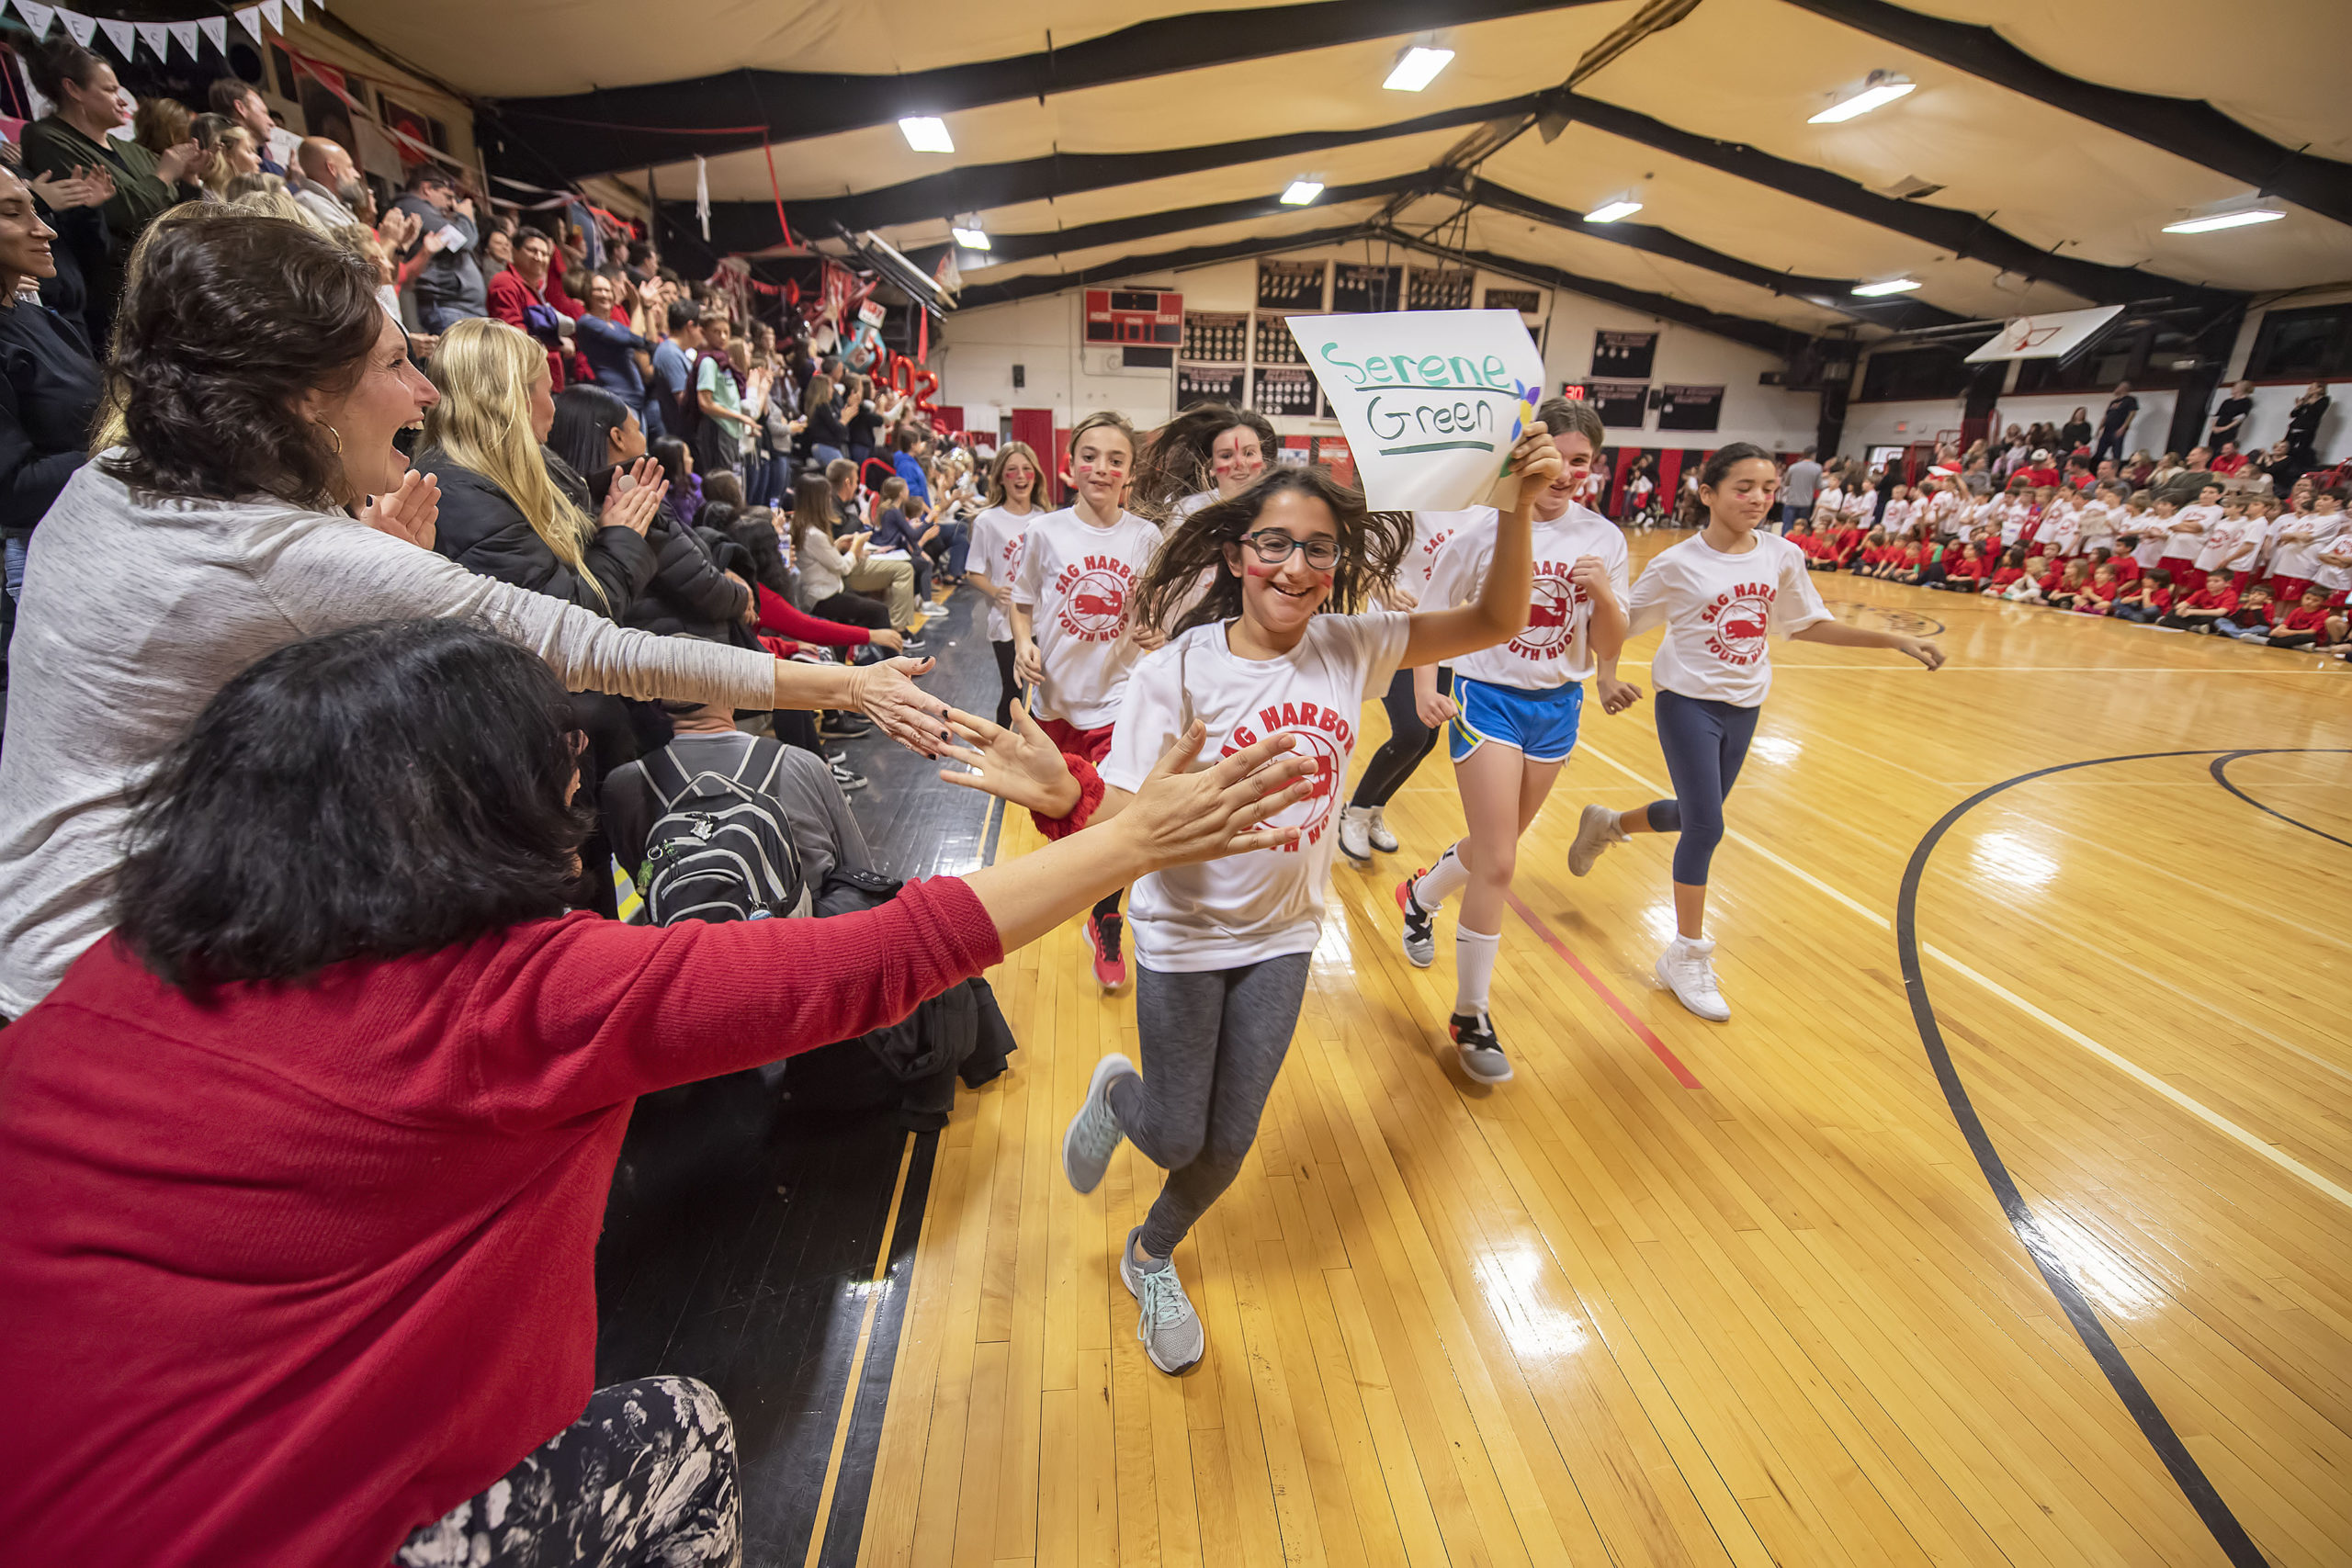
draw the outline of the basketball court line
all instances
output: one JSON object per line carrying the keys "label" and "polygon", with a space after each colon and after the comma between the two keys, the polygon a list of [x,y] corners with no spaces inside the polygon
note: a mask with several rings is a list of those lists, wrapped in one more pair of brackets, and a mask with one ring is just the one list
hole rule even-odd
{"label": "basketball court line", "polygon": [[[2352,1191],[2254,1134],[2165,1081],[1934,944],[1922,942],[1921,951],[2050,1030],[2103,1061],[2209,1126],[2351,1212]],[[1893,933],[1894,922],[1742,833],[1727,829],[1725,836],[1883,931]],[[1580,748],[1662,798],[1670,798],[1673,793],[1588,743]]]}
{"label": "basketball court line", "polygon": [[1698,1089],[1703,1086],[1657,1033],[1600,980],[1515,892],[1506,891],[1506,898],[1512,908],[1557,955],[1571,967],[1668,1068],[1674,1077],[1686,1089]]}

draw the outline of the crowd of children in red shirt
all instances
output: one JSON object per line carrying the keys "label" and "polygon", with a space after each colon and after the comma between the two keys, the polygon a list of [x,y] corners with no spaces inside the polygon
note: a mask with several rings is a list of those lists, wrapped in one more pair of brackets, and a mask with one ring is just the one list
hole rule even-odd
{"label": "crowd of children in red shirt", "polygon": [[2352,585],[2352,516],[2345,512],[2346,492],[2301,481],[2288,499],[2222,493],[2220,485],[2207,486],[2189,506],[2113,479],[2083,489],[2039,483],[2021,472],[2004,491],[1975,498],[1954,475],[1938,474],[1916,489],[1894,485],[1874,527],[1869,525],[1874,494],[1826,492],[1809,519],[1790,524],[1788,534],[1816,571],[1846,571],[1946,591],[1971,592],[2024,604],[2352,658],[2352,622],[2346,606]]}

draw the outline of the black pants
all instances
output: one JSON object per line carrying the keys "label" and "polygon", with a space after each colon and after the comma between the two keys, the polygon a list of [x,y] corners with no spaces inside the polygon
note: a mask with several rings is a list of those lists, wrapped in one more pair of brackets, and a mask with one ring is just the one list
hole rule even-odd
{"label": "black pants", "polygon": [[2120,462],[2123,453],[2125,428],[2120,427],[2112,429],[2102,429],[2098,436],[2091,461],[2094,468],[2100,460],[2111,456]]}
{"label": "black pants", "polygon": [[883,604],[867,596],[844,590],[810,605],[809,614],[819,618],[873,630],[888,630],[891,625],[888,611]]}
{"label": "black pants", "polygon": [[[1436,744],[1440,730],[1420,723],[1415,701],[1411,669],[1398,668],[1382,702],[1391,728],[1391,736],[1371,758],[1349,804],[1358,807],[1383,807],[1408,780]],[[1450,694],[1452,681],[1451,667],[1441,667],[1438,671],[1438,691]]]}
{"label": "black pants", "polygon": [[1705,886],[1713,854],[1724,834],[1723,803],[1739,773],[1756,728],[1760,708],[1687,696],[1663,688],[1657,691],[1654,710],[1657,731],[1676,797],[1651,803],[1645,816],[1654,831],[1679,833],[1673,855],[1673,881],[1679,885]]}
{"label": "black pants", "polygon": [[1018,691],[1015,671],[1014,642],[1008,640],[991,642],[1001,679],[1001,694],[994,720],[1001,727],[1011,725],[1011,709]]}
{"label": "black pants", "polygon": [[736,1449],[730,1418],[711,1389],[689,1378],[656,1377],[596,1389],[579,1420],[530,1453],[488,1490],[413,1533],[394,1555],[395,1568],[435,1568],[465,1563],[471,1568],[563,1568],[581,1563],[662,1564],[666,1568],[734,1568],[741,1555]]}

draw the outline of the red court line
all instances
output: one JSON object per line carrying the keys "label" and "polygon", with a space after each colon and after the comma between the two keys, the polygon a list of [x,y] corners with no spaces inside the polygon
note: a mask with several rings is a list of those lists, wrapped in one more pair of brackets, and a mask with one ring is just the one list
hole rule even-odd
{"label": "red court line", "polygon": [[1512,908],[1584,981],[1648,1047],[1685,1089],[1701,1089],[1702,1085],[1668,1047],[1625,1003],[1610,989],[1514,891],[1505,895]]}

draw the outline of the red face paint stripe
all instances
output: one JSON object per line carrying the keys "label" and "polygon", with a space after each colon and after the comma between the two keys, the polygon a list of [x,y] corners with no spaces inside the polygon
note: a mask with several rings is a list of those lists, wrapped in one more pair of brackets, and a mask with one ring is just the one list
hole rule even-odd
{"label": "red face paint stripe", "polygon": [[1514,891],[1505,895],[1511,907],[1532,930],[1565,961],[1651,1051],[1684,1088],[1696,1090],[1703,1087],[1664,1042],[1566,947],[1542,919],[1534,913]]}

